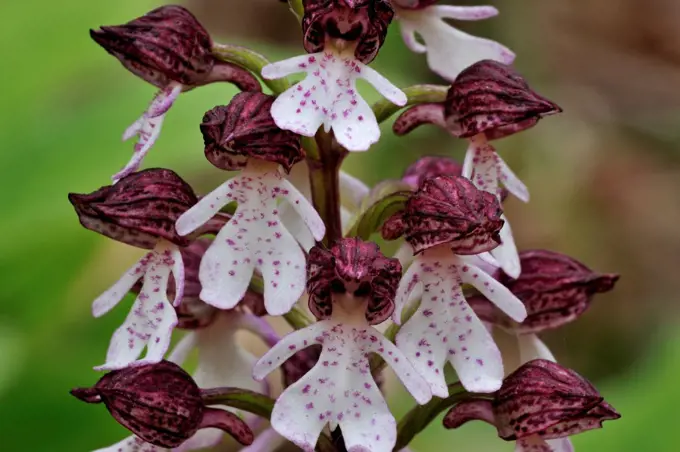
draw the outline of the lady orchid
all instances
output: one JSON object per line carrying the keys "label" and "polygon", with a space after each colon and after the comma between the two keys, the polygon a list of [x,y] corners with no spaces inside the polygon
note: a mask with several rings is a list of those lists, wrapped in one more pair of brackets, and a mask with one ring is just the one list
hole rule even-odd
{"label": "lady orchid", "polygon": [[[89,194],[68,195],[84,227],[148,252],[94,303],[93,312],[97,318],[115,307],[129,291],[136,297],[128,317],[113,335],[105,363],[95,369],[110,370],[93,388],[73,389],[73,395],[88,403],[102,403],[132,435],[99,452],[181,452],[200,449],[221,450],[225,431],[243,446],[239,452],[269,452],[292,444],[305,451],[342,452],[408,452],[411,440],[440,413],[450,408],[444,426],[451,428],[476,417],[494,423],[503,439],[516,440],[519,450],[571,451],[568,436],[619,416],[584,378],[547,360],[532,360],[504,379],[503,358],[490,333],[493,324],[518,336],[524,361],[536,356],[554,359],[535,334],[571,322],[587,308],[594,293],[611,289],[618,276],[596,274],[569,257],[545,251],[517,252],[500,204],[509,192],[528,201],[528,191],[487,142],[529,128],[542,117],[561,109],[534,92],[508,65],[515,55],[499,44],[460,33],[443,21],[448,18],[477,20],[497,15],[495,8],[434,5],[437,0],[289,0],[289,6],[301,22],[305,55],[275,63],[245,47],[216,43],[190,12],[180,6],[163,6],[124,25],[92,31],[90,35],[131,72],[162,90],[125,137],[139,136],[134,156],[111,184]],[[236,173],[211,192],[198,194],[171,169],[137,169],[160,133],[163,117],[180,93],[217,81],[233,82],[243,91],[208,110],[200,124],[205,158],[217,168]],[[341,164],[350,151],[365,151],[380,138],[379,124],[407,103],[411,106],[394,123],[399,136],[422,124],[434,123],[471,142],[463,166],[450,156],[424,157],[411,164],[401,179],[388,179],[371,188],[345,171]],[[454,82],[450,87],[418,85],[401,90],[368,66],[383,45],[395,12],[408,46],[426,53],[432,70]],[[396,420],[385,401],[385,371],[388,364],[418,404],[403,419]],[[356,81],[362,77],[386,98],[371,106],[357,93]],[[405,239],[395,257],[387,258],[371,237],[378,232],[387,240]],[[268,348],[259,358],[241,344],[241,332],[255,337]],[[281,316],[292,330],[280,338],[266,315]],[[279,395],[264,377],[280,369],[283,391]],[[183,334],[169,354],[169,344],[176,329]],[[287,74],[306,73],[304,80],[293,84]],[[270,91],[263,94],[257,76]]]}
{"label": "lady orchid", "polygon": [[[453,81],[461,71],[478,61],[488,59],[510,64],[514,61],[515,54],[504,46],[491,40],[475,37],[460,31],[446,23],[446,19],[473,21],[487,19],[498,15],[498,10],[490,6],[469,7],[445,5],[434,5],[440,0],[392,0],[405,44],[415,53],[427,53],[427,63],[431,70],[446,80]],[[425,44],[419,42],[416,35],[420,36]]]}
{"label": "lady orchid", "polygon": [[[76,211],[83,226],[106,236],[130,245],[151,250],[136,263],[110,288],[93,302],[92,312],[95,317],[100,317],[115,307],[138,280],[143,279],[143,284],[128,317],[113,335],[105,363],[99,369],[120,369],[134,363],[138,365],[159,362],[167,350],[173,329],[178,321],[174,306],[178,305],[183,298],[184,268],[180,247],[189,245],[190,239],[179,235],[173,226],[178,217],[198,201],[190,186],[175,173],[165,169],[150,169],[126,176],[113,186],[105,186],[90,194],[70,194],[69,199]],[[167,294],[169,279],[172,273],[175,283],[173,303],[168,300]],[[145,346],[148,352],[143,360],[137,360]]]}
{"label": "lady orchid", "polygon": [[307,452],[312,451],[325,424],[341,428],[347,450],[391,451],[396,441],[396,423],[370,372],[368,355],[376,352],[391,365],[397,375],[419,403],[425,403],[432,397],[426,384],[397,348],[370,325],[380,323],[389,317],[394,307],[394,296],[401,268],[397,260],[384,257],[375,244],[363,242],[358,239],[344,239],[328,250],[318,247],[311,250],[308,265],[308,285],[310,309],[320,321],[311,326],[286,336],[259,360],[252,373],[260,380],[298,350],[317,344],[323,347],[318,362],[307,374],[285,390],[278,399],[272,413],[272,426],[280,434]]}
{"label": "lady orchid", "polygon": [[188,10],[180,6],[172,5],[160,7],[126,24],[114,26],[103,26],[98,30],[90,30],[91,38],[120,61],[122,65],[132,73],[160,89],[143,115],[123,133],[123,141],[138,136],[133,156],[124,168],[113,176],[114,182],[137,170],[160,134],[165,115],[181,93],[206,84],[217,82],[231,82],[243,91],[262,91],[256,78],[247,71],[233,64],[217,60],[212,54],[212,39],[206,30]]}
{"label": "lady orchid", "polygon": [[272,115],[279,127],[311,138],[323,124],[325,133],[332,129],[337,142],[350,151],[365,151],[379,139],[380,131],[375,116],[370,107],[357,91],[356,80],[363,79],[372,85],[378,92],[397,105],[406,105],[406,95],[376,71],[367,66],[375,57],[385,39],[388,27],[394,13],[388,0],[304,0],[305,7],[302,22],[305,49],[309,54],[292,58],[263,67],[262,74],[264,78],[275,79],[301,72],[307,73],[305,79],[295,85],[279,96],[272,107]]}
{"label": "lady orchid", "polygon": [[243,298],[254,272],[260,271],[264,279],[264,303],[269,315],[280,315],[289,311],[304,291],[305,279],[305,255],[295,239],[283,225],[279,217],[278,200],[286,202],[297,212],[316,240],[320,240],[325,232],[324,224],[310,203],[281,173],[303,158],[299,137],[288,131],[279,129],[273,122],[270,112],[274,99],[268,95],[252,92],[236,95],[227,107],[216,107],[206,113],[201,127],[205,143],[205,153],[209,161],[223,170],[241,170],[240,174],[229,180],[202,199],[178,219],[176,225],[179,235],[190,234],[210,220],[220,209],[233,202],[238,203],[234,215],[220,231],[201,262],[200,278],[202,286],[201,298],[206,302],[221,309],[231,309]]}
{"label": "lady orchid", "polygon": [[[472,180],[479,189],[501,196],[501,182],[514,196],[527,203],[529,199],[529,191],[487,141],[508,136],[534,126],[542,117],[561,112],[560,107],[531,90],[525,80],[510,67],[495,61],[485,60],[474,64],[460,73],[451,86],[444,102],[418,105],[404,112],[394,124],[395,133],[402,135],[425,123],[431,123],[443,127],[455,136],[468,139],[470,143],[465,158],[462,175]],[[509,223],[504,216],[505,225],[501,233],[501,245],[490,253],[497,259],[504,271],[516,279],[521,273],[517,250]]]}
{"label": "lady orchid", "polygon": [[484,294],[505,313],[518,322],[522,322],[527,314],[522,303],[510,291],[462,256],[478,254],[492,249],[498,245],[498,235],[503,223],[500,206],[495,196],[477,189],[467,178],[440,176],[425,181],[420,188],[408,201],[402,219],[406,238],[417,256],[399,284],[393,318],[396,323],[401,323],[402,313],[412,292],[422,284],[422,300],[416,313],[403,326],[396,337],[396,344],[428,382],[433,394],[440,397],[449,396],[444,374],[444,365],[448,360],[453,365],[463,386],[470,392],[491,392],[499,389],[503,375],[503,365],[499,351],[489,333],[467,303],[461,288],[462,283],[471,284]]}

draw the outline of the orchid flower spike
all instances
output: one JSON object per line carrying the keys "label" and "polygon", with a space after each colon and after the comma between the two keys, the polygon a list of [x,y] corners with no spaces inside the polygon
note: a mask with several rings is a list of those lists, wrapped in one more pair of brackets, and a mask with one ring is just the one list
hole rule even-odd
{"label": "orchid flower spike", "polygon": [[556,329],[579,318],[590,306],[594,294],[611,291],[620,275],[615,274],[602,274],[593,271],[575,259],[556,252],[545,250],[528,250],[519,253],[521,265],[523,270],[520,278],[514,279],[499,269],[495,272],[494,277],[522,301],[527,310],[527,318],[521,323],[517,323],[502,313],[482,295],[467,297],[470,305],[483,322],[497,326],[506,331],[517,336],[519,347],[521,364],[537,358],[555,361],[553,355],[537,336],[541,332]]}
{"label": "orchid flower spike", "polygon": [[280,128],[312,138],[322,124],[326,132],[333,130],[337,142],[349,151],[365,151],[379,139],[380,131],[376,118],[370,107],[357,91],[356,82],[361,78],[372,85],[382,95],[399,106],[405,105],[407,100],[405,94],[376,71],[367,66],[375,57],[385,38],[394,13],[388,0],[304,0],[304,13],[302,24],[305,50],[310,54],[299,56],[265,66],[262,71],[262,76],[267,79],[275,79],[302,72],[307,74],[305,78],[279,96],[272,107],[272,116]]}
{"label": "orchid flower spike", "polygon": [[241,170],[240,174],[229,180],[202,199],[178,219],[176,226],[179,235],[190,234],[210,220],[221,208],[232,202],[238,203],[234,215],[220,231],[202,259],[200,269],[201,299],[220,309],[233,309],[244,296],[255,270],[259,271],[264,279],[264,304],[269,315],[281,315],[289,311],[305,290],[305,255],[293,236],[282,224],[278,204],[280,200],[287,203],[297,212],[315,240],[321,240],[325,233],[324,223],[308,200],[285,178],[281,168],[288,170],[305,156],[300,146],[300,137],[275,125],[270,113],[273,97],[260,93],[241,93],[234,97],[228,106],[218,106],[206,113],[201,127],[205,143],[205,153],[209,161],[219,168],[227,170]]}
{"label": "orchid flower spike", "polygon": [[[487,59],[509,64],[514,61],[515,54],[503,45],[491,40],[474,37],[455,28],[446,23],[446,19],[474,21],[498,16],[498,10],[491,6],[479,6],[473,7],[442,5],[434,5],[440,0],[391,0],[401,27],[402,36],[408,48],[414,52],[427,54],[427,62],[431,70],[449,81],[453,81],[463,69],[479,61]],[[418,41],[416,35],[420,36],[424,44]]]}
{"label": "orchid flower spike", "polygon": [[123,141],[138,136],[133,156],[125,167],[112,177],[115,182],[138,169],[144,158],[159,136],[165,115],[181,93],[202,85],[222,81],[231,82],[243,91],[261,91],[261,85],[251,73],[235,65],[217,60],[212,54],[212,41],[207,31],[189,11],[180,6],[171,5],[157,8],[144,15],[125,24],[116,26],[103,26],[98,30],[90,30],[91,38],[120,61],[123,66],[137,76],[160,89],[143,115],[124,132]]}
{"label": "orchid flower spike", "polygon": [[[126,176],[113,186],[105,186],[90,194],[69,194],[69,199],[75,209],[81,223],[84,227],[129,245],[151,250],[127,271],[122,278],[93,302],[92,309],[94,317],[100,317],[115,307],[140,279],[144,281],[126,321],[114,332],[107,355],[106,363],[96,368],[103,370],[121,369],[130,365],[139,365],[159,362],[167,350],[173,328],[178,324],[178,318],[174,308],[182,301],[184,289],[184,266],[180,248],[189,245],[191,240],[178,234],[174,225],[178,217],[198,201],[191,187],[174,172],[166,169],[150,169]],[[174,276],[174,302],[170,302],[168,298],[170,275]],[[144,359],[137,360],[145,346],[148,350]]]}
{"label": "orchid flower spike", "polygon": [[396,308],[392,318],[397,324],[402,322],[402,313],[414,291],[422,289],[422,300],[415,314],[404,323],[396,338],[396,344],[428,382],[433,394],[440,397],[448,397],[448,390],[444,376],[444,366],[447,360],[453,365],[463,386],[471,392],[493,392],[500,387],[504,373],[501,355],[490,334],[466,301],[461,288],[464,283],[473,285],[503,311],[519,323],[526,317],[526,308],[510,291],[472,263],[465,257],[491,250],[499,244],[499,231],[503,224],[500,205],[496,197],[475,187],[467,178],[451,176],[440,176],[425,181],[417,192],[407,201],[403,219],[406,239],[416,254],[415,260],[400,282],[396,297]]}
{"label": "orchid flower spike", "polygon": [[401,269],[398,261],[383,256],[376,245],[356,238],[345,238],[328,250],[317,246],[311,250],[308,265],[308,286],[310,308],[320,321],[315,324],[287,335],[261,358],[252,370],[255,378],[262,379],[296,352],[319,343],[322,349],[318,362],[310,371],[286,389],[277,400],[271,417],[272,427],[280,434],[307,452],[312,452],[324,425],[329,424],[333,431],[339,425],[348,451],[391,452],[396,442],[396,423],[371,374],[368,358],[370,353],[377,353],[390,365],[418,403],[426,403],[431,397],[427,384],[397,348],[370,325],[378,323],[389,317],[394,306],[394,296]]}
{"label": "orchid flower spike", "polygon": [[[485,60],[474,64],[461,72],[449,89],[445,102],[436,104],[422,104],[405,111],[394,124],[395,133],[402,135],[423,124],[430,123],[441,126],[455,136],[468,139],[470,143],[464,161],[462,175],[472,180],[478,189],[502,196],[501,183],[515,196],[526,203],[529,199],[529,193],[527,188],[500,157],[489,141],[514,134],[534,126],[542,117],[562,112],[561,108],[532,90],[524,79],[510,67],[495,61]],[[518,254],[509,223],[504,216],[505,225],[501,233],[501,245],[491,253],[508,275],[517,279],[521,272]]]}
{"label": "orchid flower spike", "polygon": [[608,404],[591,383],[575,372],[550,361],[537,359],[527,363],[505,378],[501,387],[492,400],[484,399],[473,399],[457,404],[446,415],[443,422],[446,428],[456,428],[471,420],[481,420],[497,427],[499,437],[507,441],[516,441],[516,452],[574,452],[569,437],[582,432],[602,427],[603,421],[619,419],[621,416],[612,406]]}
{"label": "orchid flower spike", "polygon": [[156,452],[171,449],[178,451],[186,450],[185,445],[205,429],[227,432],[241,444],[248,445],[253,442],[254,436],[247,424],[231,411],[205,406],[198,383],[179,366],[169,361],[162,361],[158,363],[126,368],[108,373],[91,388],[78,388],[71,391],[72,395],[87,403],[104,403],[114,419],[135,434],[112,447],[100,450],[110,452]]}

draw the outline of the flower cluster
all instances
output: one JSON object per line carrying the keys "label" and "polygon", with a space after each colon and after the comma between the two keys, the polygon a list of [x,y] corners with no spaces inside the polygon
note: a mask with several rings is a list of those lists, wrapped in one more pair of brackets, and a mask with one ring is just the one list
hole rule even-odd
{"label": "flower cluster", "polygon": [[[473,418],[495,424],[502,439],[517,442],[519,450],[571,451],[569,436],[620,417],[587,380],[560,365],[535,334],[570,323],[586,311],[595,293],[611,290],[619,276],[595,273],[571,257],[545,250],[518,251],[502,203],[509,193],[526,202],[529,192],[489,142],[525,130],[561,108],[533,90],[511,66],[515,54],[500,44],[459,32],[444,19],[475,20],[496,16],[496,8],[439,6],[436,0],[290,0],[290,6],[300,20],[305,54],[272,64],[251,49],[215,43],[197,19],[182,6],[164,6],[126,24],[90,31],[93,39],[135,75],[161,89],[147,110],[124,134],[125,139],[138,136],[132,157],[110,184],[88,194],[68,195],[83,227],[145,251],[143,256],[91,305],[94,317],[103,316],[132,293],[135,299],[125,321],[113,334],[105,362],[94,369],[109,371],[93,387],[74,389],[71,394],[88,403],[101,403],[133,435],[104,450],[122,452],[185,451],[217,446],[227,432],[250,452],[271,451],[288,441],[305,450],[387,452],[402,449],[440,411],[450,408],[443,425],[452,429]],[[213,106],[197,124],[203,136],[205,157],[214,167],[231,172],[223,184],[200,197],[174,170],[139,167],[160,134],[164,116],[182,92],[215,82],[230,82],[242,90],[225,105]],[[470,143],[462,165],[450,157],[424,157],[409,167],[397,185],[397,193],[372,190],[340,169],[347,152],[366,151],[380,139],[379,122],[409,103],[393,125],[395,134],[404,135],[423,123],[435,124]],[[410,89],[401,90],[370,66],[383,44],[393,20],[398,21],[408,48],[426,54],[429,67],[451,84],[426,95]],[[417,423],[397,422],[386,403],[381,383],[389,365],[425,415]],[[506,367],[491,333],[495,326],[517,335],[521,362]],[[363,78],[385,98],[380,116],[362,97],[356,85]],[[269,348],[259,359],[243,347],[237,335],[242,330],[253,334]],[[396,257],[388,257],[370,238],[374,233],[402,242]],[[281,338],[266,318],[282,316],[294,330]],[[274,394],[266,377],[280,367],[284,391]],[[191,375],[182,369],[194,349],[199,359]],[[294,73],[306,74],[297,84],[285,78]],[[182,336],[170,352],[171,338],[178,333]]]}

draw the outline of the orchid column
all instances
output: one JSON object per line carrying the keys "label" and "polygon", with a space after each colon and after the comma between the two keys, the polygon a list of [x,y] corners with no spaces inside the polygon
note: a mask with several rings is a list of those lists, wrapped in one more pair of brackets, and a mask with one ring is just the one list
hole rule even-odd
{"label": "orchid column", "polygon": [[[514,195],[524,202],[529,200],[528,190],[496,152],[488,141],[508,136],[532,127],[544,116],[562,112],[558,106],[531,90],[525,80],[510,67],[494,61],[485,60],[473,65],[461,72],[449,89],[445,102],[418,105],[404,112],[394,124],[394,132],[401,136],[423,124],[429,123],[439,125],[455,136],[468,139],[470,143],[465,158],[462,175],[470,179],[480,189],[501,197],[501,183]],[[501,245],[492,252],[505,272],[515,278],[521,274],[521,268],[513,236],[508,222],[504,217],[505,225],[501,232]]]}
{"label": "orchid column", "polygon": [[396,442],[396,423],[371,374],[368,357],[370,353],[377,353],[389,364],[418,403],[425,403],[432,397],[426,383],[397,348],[370,325],[381,323],[389,317],[394,307],[394,296],[401,269],[397,260],[384,257],[375,244],[347,237],[328,250],[318,247],[311,249],[308,265],[308,287],[310,308],[319,321],[308,328],[294,332],[285,337],[263,356],[254,367],[253,374],[258,379],[263,378],[299,350],[317,344],[323,347],[318,363],[303,377],[287,388],[277,400],[271,419],[273,429],[307,452],[312,452],[323,427],[329,423],[332,429],[341,428],[347,450],[369,450],[373,452],[391,452]]}

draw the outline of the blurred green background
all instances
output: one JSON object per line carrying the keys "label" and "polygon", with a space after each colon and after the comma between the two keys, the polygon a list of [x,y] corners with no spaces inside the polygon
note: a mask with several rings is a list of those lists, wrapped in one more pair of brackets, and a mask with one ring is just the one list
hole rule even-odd
{"label": "blurred green background", "polygon": [[[498,149],[530,186],[532,203],[507,202],[508,215],[522,247],[547,247],[573,255],[597,270],[623,274],[615,292],[597,298],[591,310],[574,324],[545,337],[561,361],[594,381],[605,397],[623,414],[623,419],[574,439],[579,451],[680,451],[677,433],[680,363],[677,298],[680,288],[680,152],[680,36],[677,31],[680,15],[677,0],[646,0],[643,10],[636,0],[507,0],[492,2],[503,12],[498,19],[460,25],[463,30],[498,39],[518,52],[516,65],[536,89],[564,107],[565,114],[544,120],[537,128],[498,143]],[[133,143],[120,143],[121,132],[144,110],[155,89],[135,78],[89,39],[88,29],[104,24],[120,24],[163,3],[141,0],[98,1],[72,0],[65,2],[1,2],[3,61],[0,119],[0,184],[4,207],[0,229],[1,300],[0,305],[0,451],[79,452],[112,444],[125,434],[102,407],[87,406],[67,395],[70,387],[93,384],[99,376],[91,368],[103,362],[109,338],[126,313],[130,299],[102,319],[91,319],[89,305],[141,252],[82,229],[66,198],[68,192],[89,192],[104,184],[128,159]],[[284,6],[273,0],[195,0],[185,3],[219,41],[252,46],[274,60],[301,53],[299,27]],[[202,191],[210,189],[224,177],[203,158],[199,122],[205,110],[229,100],[234,91],[228,86],[211,86],[183,95],[167,117],[162,135],[145,165],[171,167]],[[396,139],[386,125],[382,142],[368,153],[350,155],[345,169],[370,183],[398,174],[419,155],[436,153],[461,156],[466,145],[433,128],[424,128],[406,138]],[[414,443],[416,451],[511,450],[512,446],[497,439],[491,427],[473,424],[454,432],[434,425]],[[439,81],[427,71],[423,57],[407,52],[394,27],[374,66],[398,85]],[[395,396],[396,411],[404,412],[413,401]]]}

